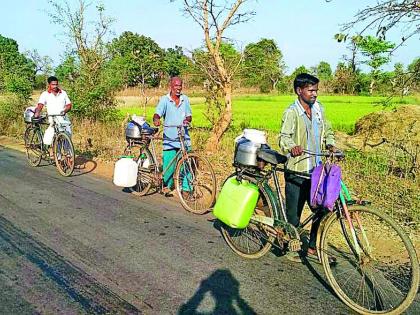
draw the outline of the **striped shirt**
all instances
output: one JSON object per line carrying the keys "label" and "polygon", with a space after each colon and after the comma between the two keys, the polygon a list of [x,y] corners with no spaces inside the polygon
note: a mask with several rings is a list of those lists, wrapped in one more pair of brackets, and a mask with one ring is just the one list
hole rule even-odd
{"label": "striped shirt", "polygon": [[[282,154],[288,154],[292,148],[299,145],[304,149],[316,152],[319,152],[325,148],[325,145],[334,145],[334,134],[329,123],[325,119],[323,108],[319,102],[315,102],[312,107],[312,119],[308,118],[302,105],[297,100],[287,108],[283,114],[281,130],[279,138],[279,144]],[[287,164],[287,169],[300,172],[312,172],[313,168],[318,165],[321,161],[319,157],[310,156],[306,154],[302,154],[301,156],[291,157]]]}

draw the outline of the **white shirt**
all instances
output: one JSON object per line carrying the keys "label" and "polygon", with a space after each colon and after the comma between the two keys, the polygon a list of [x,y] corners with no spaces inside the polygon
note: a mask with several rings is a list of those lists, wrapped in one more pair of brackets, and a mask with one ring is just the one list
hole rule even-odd
{"label": "white shirt", "polygon": [[41,95],[39,99],[38,103],[43,105],[47,107],[47,111],[48,115],[59,115],[65,108],[65,106],[71,104],[70,100],[67,94],[64,90],[60,90],[56,95],[53,93],[48,91],[44,91]]}

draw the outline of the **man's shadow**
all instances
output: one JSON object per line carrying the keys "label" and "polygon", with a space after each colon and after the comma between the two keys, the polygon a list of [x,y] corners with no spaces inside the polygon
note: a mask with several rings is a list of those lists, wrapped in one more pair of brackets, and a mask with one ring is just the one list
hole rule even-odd
{"label": "man's shadow", "polygon": [[[256,312],[248,305],[246,301],[241,298],[239,294],[239,282],[235,279],[230,271],[225,269],[218,269],[209,276],[209,277],[202,281],[198,289],[192,297],[184,304],[179,308],[178,315],[195,314],[256,314]],[[206,299],[206,294],[210,294],[213,299],[215,305],[212,310],[204,311],[199,311],[200,304]]]}

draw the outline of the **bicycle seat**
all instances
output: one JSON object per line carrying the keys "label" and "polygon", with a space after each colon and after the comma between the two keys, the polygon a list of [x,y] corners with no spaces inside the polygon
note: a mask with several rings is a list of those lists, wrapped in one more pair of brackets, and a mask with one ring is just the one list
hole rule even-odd
{"label": "bicycle seat", "polygon": [[287,159],[287,157],[281,154],[274,150],[268,149],[260,149],[257,153],[257,157],[262,160],[268,163],[273,165],[282,164],[286,163]]}

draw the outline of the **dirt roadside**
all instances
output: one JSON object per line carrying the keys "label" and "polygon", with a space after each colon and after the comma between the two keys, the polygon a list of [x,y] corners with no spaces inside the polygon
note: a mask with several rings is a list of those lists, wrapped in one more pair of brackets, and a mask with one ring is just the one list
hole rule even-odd
{"label": "dirt roadside", "polygon": [[[99,161],[94,159],[90,160],[79,156],[76,159],[75,171],[81,174],[93,173],[99,176],[107,179],[111,179],[113,175],[114,163],[112,162]],[[20,141],[14,138],[5,136],[0,136],[0,147],[3,146],[23,153],[27,152],[25,150],[23,141]]]}

